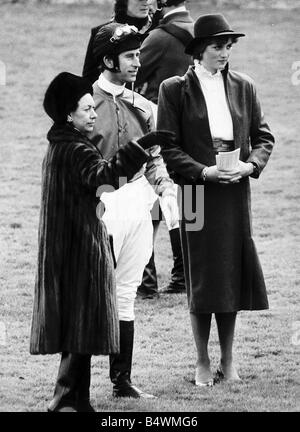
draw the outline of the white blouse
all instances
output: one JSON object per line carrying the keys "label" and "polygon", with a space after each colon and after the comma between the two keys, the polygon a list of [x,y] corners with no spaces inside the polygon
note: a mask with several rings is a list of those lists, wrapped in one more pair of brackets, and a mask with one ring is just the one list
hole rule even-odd
{"label": "white blouse", "polygon": [[234,140],[233,131],[233,124],[231,114],[228,105],[226,97],[224,83],[222,75],[220,71],[214,74],[210,72],[197,60],[195,60],[195,72],[200,83],[204,96],[207,108],[210,129],[212,138],[219,138],[225,140]]}

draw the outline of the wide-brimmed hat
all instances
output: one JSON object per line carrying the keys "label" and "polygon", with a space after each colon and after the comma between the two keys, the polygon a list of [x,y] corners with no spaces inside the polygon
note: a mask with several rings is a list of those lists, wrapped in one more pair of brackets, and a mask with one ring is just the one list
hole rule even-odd
{"label": "wide-brimmed hat", "polygon": [[199,17],[194,25],[194,38],[186,47],[185,52],[188,54],[193,54],[195,47],[204,39],[214,37],[228,36],[241,37],[245,36],[245,34],[236,32],[230,28],[230,25],[222,14],[208,14]]}
{"label": "wide-brimmed hat", "polygon": [[81,97],[88,93],[93,95],[93,88],[89,81],[86,79],[68,72],[62,72],[56,76],[50,84],[46,91],[43,104],[45,111],[54,122],[58,124],[63,124],[67,122],[67,117],[71,110],[75,108]]}

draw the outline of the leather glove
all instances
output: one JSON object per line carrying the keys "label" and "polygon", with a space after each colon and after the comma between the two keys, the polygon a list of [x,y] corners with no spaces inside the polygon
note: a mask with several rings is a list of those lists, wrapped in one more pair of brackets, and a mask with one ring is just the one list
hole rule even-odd
{"label": "leather glove", "polygon": [[162,146],[166,143],[169,144],[175,140],[176,135],[172,132],[165,130],[158,130],[156,131],[150,132],[145,135],[142,137],[136,140],[139,145],[145,150],[153,146],[157,145]]}

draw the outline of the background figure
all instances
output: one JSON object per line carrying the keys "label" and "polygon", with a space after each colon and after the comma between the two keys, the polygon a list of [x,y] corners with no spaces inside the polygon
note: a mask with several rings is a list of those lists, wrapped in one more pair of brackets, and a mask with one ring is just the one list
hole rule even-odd
{"label": "background figure", "polygon": [[[160,15],[160,11],[158,11],[154,14],[150,4],[149,0],[115,0],[114,15],[111,22],[125,23],[136,26],[140,33],[146,33],[148,32],[157,25]],[[87,49],[82,75],[92,83],[93,83],[99,78],[99,65],[93,54],[93,44],[95,37],[101,26],[108,23],[105,23],[91,29],[91,34]]]}
{"label": "background figure", "polygon": [[141,54],[140,56],[141,66],[138,73],[135,86],[144,97],[156,104],[158,101],[158,92],[161,82],[169,77],[177,75],[181,76],[186,72],[189,66],[193,64],[192,57],[185,53],[185,46],[192,40],[194,32],[194,22],[189,12],[186,8],[185,1],[179,0],[162,0],[162,18],[156,28],[151,30],[141,47]]}
{"label": "background figure", "polygon": [[[249,175],[257,179],[266,164],[273,149],[274,139],[264,118],[252,79],[245,75],[228,69],[228,61],[232,45],[244,34],[233,31],[223,15],[203,15],[195,22],[195,39],[186,47],[186,52],[194,56],[195,66],[190,68],[184,77],[173,77],[163,82],[160,90],[158,112],[158,127],[174,131],[177,137],[176,143],[164,146],[162,152],[167,165],[175,172],[182,191],[183,214],[181,230],[191,323],[198,355],[195,378],[196,386],[210,386],[214,384],[208,352],[208,345],[212,313],[215,313],[218,329],[221,354],[217,378],[229,380],[240,380],[233,358],[232,352],[237,311],[268,309],[268,303],[264,278],[252,236]],[[184,218],[185,212],[199,196],[197,185],[204,185],[204,226],[194,231],[190,221]],[[226,152],[240,148],[240,158],[238,165],[227,171],[219,171],[216,165],[216,155],[220,152]],[[190,196],[185,202],[185,194]]]}
{"label": "background figure", "polygon": [[49,144],[43,163],[42,180],[42,198],[40,215],[38,265],[36,280],[30,346],[30,354],[47,354],[62,353],[60,366],[53,398],[47,411],[95,411],[90,404],[90,371],[91,355],[118,353],[119,349],[119,335],[115,280],[111,247],[106,228],[103,222],[97,218],[96,211],[97,202],[96,193],[98,187],[103,184],[110,184],[115,188],[119,188],[119,176],[126,176],[130,180],[149,156],[137,143],[128,143],[109,160],[104,161],[100,152],[86,136],[93,130],[96,117],[92,86],[87,80],[64,71],[52,81],[45,94],[44,109],[54,122],[47,136]]}
{"label": "background figure", "polygon": [[[159,87],[162,81],[175,75],[183,75],[192,63],[192,57],[185,53],[185,46],[192,40],[194,29],[193,30],[194,22],[186,8],[185,1],[179,0],[163,0],[158,2],[162,9],[162,19],[157,27],[153,29],[143,43],[141,49],[141,67],[138,73],[136,83],[136,87],[140,93],[153,103],[157,105]],[[171,271],[171,280],[169,284],[160,291],[167,293],[177,293],[185,291],[185,284],[179,227],[168,227],[173,257],[173,267]],[[142,283],[138,290],[138,294],[143,298],[152,298],[158,295],[158,288],[154,254],[154,249],[151,258],[145,269]],[[153,219],[154,235],[154,242],[158,231],[160,221],[157,217]]]}
{"label": "background figure", "polygon": [[[110,356],[110,377],[113,384],[113,396],[120,397],[148,398],[153,396],[143,392],[131,384],[131,373],[134,337],[134,304],[137,288],[141,281],[144,268],[151,255],[153,232],[150,211],[157,196],[161,196],[166,206],[177,207],[176,197],[173,192],[173,182],[169,177],[160,153],[159,141],[153,139],[147,163],[130,182],[115,192],[102,194],[101,199],[105,206],[103,218],[109,233],[113,235],[115,257],[117,262],[116,271],[117,297],[120,326],[120,354]],[[111,23],[101,27],[94,40],[93,52],[102,70],[98,80],[94,84],[94,95],[98,117],[93,134],[93,139],[105,159],[111,157],[129,140],[138,138],[143,140],[144,135],[154,128],[154,124],[150,102],[137,93],[126,88],[126,83],[133,86],[140,63],[139,59],[142,36],[136,32],[136,27],[115,23]]]}

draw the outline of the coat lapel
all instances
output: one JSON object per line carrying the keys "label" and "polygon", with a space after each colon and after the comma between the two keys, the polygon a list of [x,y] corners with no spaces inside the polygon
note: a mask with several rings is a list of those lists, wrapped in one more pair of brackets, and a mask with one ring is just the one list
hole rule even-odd
{"label": "coat lapel", "polygon": [[192,111],[194,120],[192,126],[193,130],[201,132],[204,141],[211,150],[213,147],[212,142],[212,138],[209,125],[208,113],[204,95],[202,91],[201,86],[197,77],[192,67],[190,67],[186,75],[185,95],[185,99],[187,102],[187,107],[186,111],[188,116]]}
{"label": "coat lapel", "polygon": [[[201,86],[195,73],[193,67],[191,67],[186,74],[186,89],[185,96],[191,105],[187,108],[194,111],[186,111],[196,113],[195,118],[195,126],[196,130],[201,130],[201,133],[209,147],[212,148],[212,138],[209,125],[208,112],[204,96],[202,91]],[[235,148],[240,148],[243,144],[243,139],[244,133],[241,128],[242,123],[243,111],[241,104],[243,103],[242,96],[239,91],[239,86],[236,86],[230,73],[227,67],[223,72],[223,77],[228,106],[231,114],[233,125],[234,142]],[[189,95],[195,95],[190,98]]]}
{"label": "coat lapel", "polygon": [[231,75],[228,69],[228,64],[226,68],[222,73],[224,82],[225,91],[227,99],[229,109],[231,114],[233,125],[234,145],[235,149],[241,147],[242,143],[242,137],[243,135],[241,130],[242,118],[243,113],[240,107],[241,100],[241,96],[238,91],[239,87],[234,85]]}

